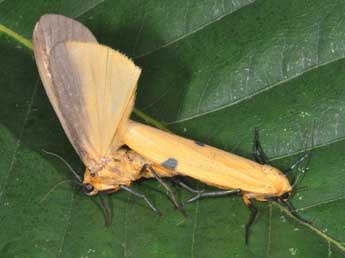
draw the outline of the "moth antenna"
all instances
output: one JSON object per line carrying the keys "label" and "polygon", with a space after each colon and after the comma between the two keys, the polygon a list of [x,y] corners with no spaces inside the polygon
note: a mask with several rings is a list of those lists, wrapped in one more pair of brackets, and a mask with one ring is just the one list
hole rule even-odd
{"label": "moth antenna", "polygon": [[67,161],[57,154],[52,152],[47,151],[43,149],[42,150],[43,152],[47,154],[55,157],[61,160],[69,169],[73,174],[76,179],[77,179],[79,183],[82,183],[82,180],[78,173],[73,169]]}
{"label": "moth antenna", "polygon": [[54,185],[41,199],[39,202],[40,203],[44,202],[48,197],[50,194],[54,192],[57,188],[57,187],[66,182],[69,182],[74,183],[80,185],[80,183],[70,179],[67,179],[63,180]]}

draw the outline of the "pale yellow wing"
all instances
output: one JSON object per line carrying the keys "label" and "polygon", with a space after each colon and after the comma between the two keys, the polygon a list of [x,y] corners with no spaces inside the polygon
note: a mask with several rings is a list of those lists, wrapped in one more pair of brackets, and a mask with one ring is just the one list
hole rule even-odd
{"label": "pale yellow wing", "polygon": [[158,129],[132,121],[129,121],[127,125],[123,140],[125,144],[148,160],[155,164],[170,170],[174,171],[179,174],[191,177],[213,186],[224,189],[240,189],[244,192],[257,193],[257,196],[263,195],[277,196],[291,189],[288,179],[279,171],[271,166],[263,165],[247,159],[204,144],[162,131]]}
{"label": "pale yellow wing", "polygon": [[70,136],[70,140],[87,167],[93,172],[101,168],[101,167],[111,155],[111,148],[118,147],[121,143],[116,137],[117,130],[123,121],[127,121],[134,103],[136,86],[141,71],[132,61],[122,54],[105,46],[94,43],[76,42],[65,42],[57,45],[52,49],[49,58],[49,62],[48,69],[51,76],[51,90],[56,97],[56,106],[60,114],[59,118],[65,121],[65,130]]}

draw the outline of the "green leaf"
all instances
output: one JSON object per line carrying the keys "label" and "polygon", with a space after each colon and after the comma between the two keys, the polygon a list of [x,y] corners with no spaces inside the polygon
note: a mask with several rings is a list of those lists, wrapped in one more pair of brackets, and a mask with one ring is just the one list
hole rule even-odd
{"label": "green leaf", "polygon": [[[177,257],[181,258],[226,257],[345,257],[345,112],[345,3],[340,0],[296,0],[170,1],[101,1],[42,1],[0,1],[0,229],[0,257],[85,257]],[[81,173],[83,166],[66,138],[41,85],[33,57],[30,40],[34,24],[42,14],[54,12],[73,17],[87,25],[101,42],[127,54],[143,69],[143,75],[139,83],[136,118],[167,127],[174,132],[244,156],[250,156],[254,127],[260,127],[263,147],[276,166],[282,169],[288,168],[309,147],[312,154],[298,193],[291,199],[299,215],[311,223],[307,224],[293,218],[287,210],[274,204],[257,202],[259,215],[253,227],[249,246],[244,246],[244,226],[250,213],[239,198],[220,198],[204,200],[185,206],[190,217],[186,219],[174,209],[163,188],[151,179],[134,185],[134,189],[147,195],[164,214],[160,219],[141,201],[124,192],[115,193],[109,196],[112,219],[111,227],[104,227],[104,217],[97,198],[84,196],[69,180],[73,177],[63,163],[45,154],[42,149],[58,153]],[[190,195],[179,188],[175,188],[179,198],[186,200]],[[210,189],[201,183],[190,181],[196,187]]]}

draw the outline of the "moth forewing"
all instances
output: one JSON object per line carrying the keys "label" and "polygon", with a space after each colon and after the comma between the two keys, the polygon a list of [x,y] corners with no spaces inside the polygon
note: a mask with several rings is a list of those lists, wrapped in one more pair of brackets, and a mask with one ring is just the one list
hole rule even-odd
{"label": "moth forewing", "polygon": [[48,14],[41,17],[34,29],[32,38],[33,44],[33,48],[36,62],[43,85],[51,103],[67,136],[82,160],[84,160],[84,151],[79,147],[75,141],[75,136],[76,132],[71,131],[71,127],[69,127],[66,120],[68,118],[61,113],[61,105],[67,104],[63,100],[59,99],[59,95],[56,86],[52,80],[52,75],[48,68],[49,59],[52,47],[53,48],[59,43],[70,40],[75,40],[85,42],[98,42],[93,35],[85,26],[78,22],[65,16],[52,14]]}
{"label": "moth forewing", "polygon": [[277,169],[268,165],[262,165],[250,160],[244,158],[195,141],[190,140],[132,121],[128,121],[124,136],[124,143],[147,159],[154,163],[175,171],[179,174],[192,177],[213,186],[223,189],[240,189],[245,193],[252,193],[252,198],[257,197],[263,201],[265,196],[278,196],[287,191],[291,191],[291,187],[286,177]]}
{"label": "moth forewing", "polygon": [[[122,121],[127,121],[134,104],[136,83],[141,71],[129,59],[112,49],[112,58],[98,56],[98,46],[94,46],[96,51],[89,51],[81,46],[76,46],[79,50],[84,49],[86,53],[80,53],[72,48],[56,47],[60,43],[69,41],[86,42],[97,42],[91,32],[79,22],[60,15],[49,14],[42,16],[36,25],[33,34],[33,45],[36,61],[42,81],[48,96],[68,138],[83,161],[87,168],[85,178],[91,169],[93,175],[96,170],[104,169],[103,174],[109,172],[106,179],[100,176],[97,180],[104,186],[116,189],[115,182],[121,183],[124,179],[128,181],[129,176],[119,180],[114,180],[109,186],[107,183],[114,173],[102,168],[112,159],[112,153],[116,153],[122,142],[118,136]],[[87,70],[84,65],[95,64]],[[128,96],[119,94],[124,91],[129,92]],[[100,46],[100,52],[106,48]],[[55,54],[52,62],[51,53]],[[127,78],[132,75],[132,80]]]}
{"label": "moth forewing", "polygon": [[133,64],[128,58],[118,52],[100,44],[69,41],[57,44],[51,51],[49,59],[48,69],[51,75],[55,90],[59,98],[59,110],[66,123],[67,128],[72,134],[72,139],[78,150],[82,153],[83,161],[92,173],[104,168],[108,162],[112,159],[112,151],[117,149],[121,146],[114,146],[114,142],[120,145],[121,141],[117,137],[122,122],[127,122],[133,104],[137,81],[140,75],[140,69]]}

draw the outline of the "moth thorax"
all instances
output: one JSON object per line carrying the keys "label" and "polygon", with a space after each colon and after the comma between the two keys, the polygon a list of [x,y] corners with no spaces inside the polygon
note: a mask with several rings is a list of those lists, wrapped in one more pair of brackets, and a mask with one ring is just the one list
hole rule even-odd
{"label": "moth thorax", "polygon": [[89,161],[87,166],[89,171],[91,175],[91,176],[95,176],[98,172],[99,171],[106,167],[106,165],[113,159],[110,157],[102,157],[96,161],[92,160]]}

